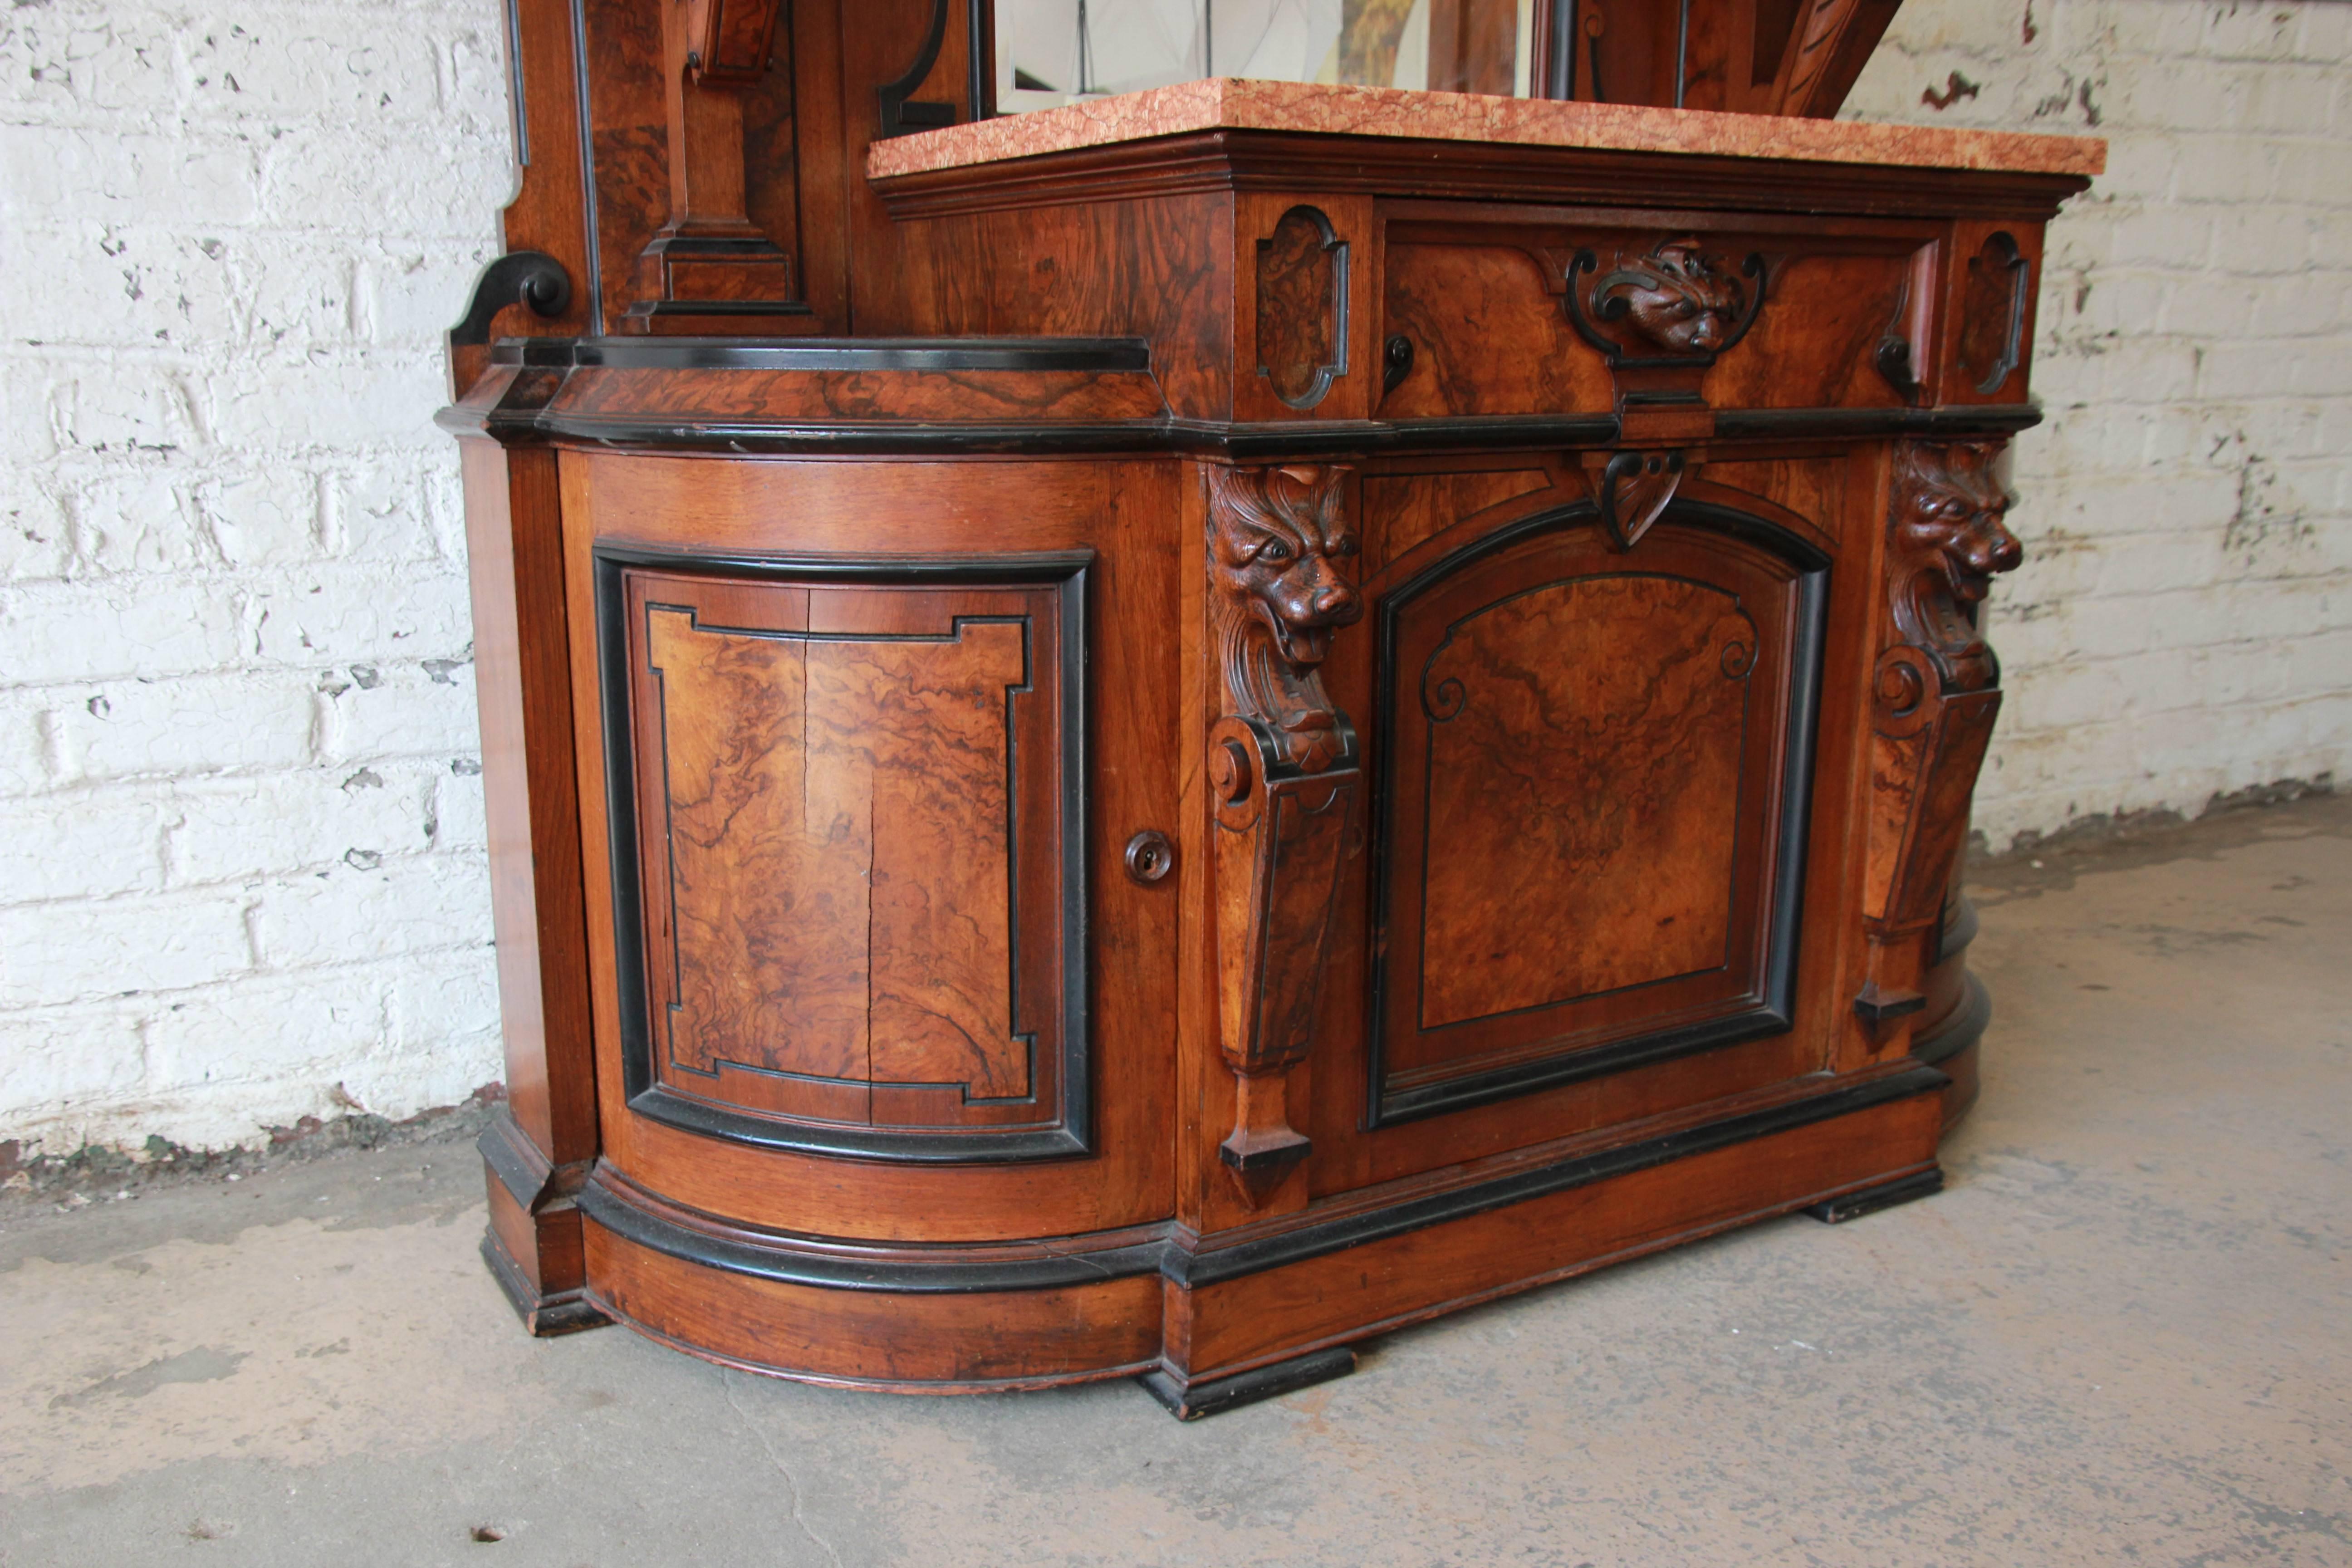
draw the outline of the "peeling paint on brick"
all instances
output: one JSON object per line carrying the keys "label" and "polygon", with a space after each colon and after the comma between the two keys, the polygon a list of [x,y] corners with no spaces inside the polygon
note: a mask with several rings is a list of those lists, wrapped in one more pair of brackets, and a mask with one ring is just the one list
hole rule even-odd
{"label": "peeling paint on brick", "polygon": [[[410,0],[389,32],[382,5],[336,0],[205,25],[157,0],[17,0],[0,30],[0,154],[14,247],[0,281],[0,824],[53,850],[0,884],[0,937],[55,961],[11,966],[0,989],[0,1131],[26,1161],[147,1139],[218,1149],[340,1112],[333,1087],[394,1118],[457,1100],[499,1070],[456,453],[428,421],[442,398],[438,335],[459,310],[513,177],[499,0]],[[2094,819],[2179,812],[2280,780],[2352,775],[2352,295],[2343,266],[2352,252],[2352,5],[2169,0],[1907,0],[1846,111],[1852,118],[2102,132],[2113,170],[2052,226],[2034,378],[2049,420],[2016,442],[2026,563],[1989,607],[2010,690],[1975,821],[1993,847]]]}

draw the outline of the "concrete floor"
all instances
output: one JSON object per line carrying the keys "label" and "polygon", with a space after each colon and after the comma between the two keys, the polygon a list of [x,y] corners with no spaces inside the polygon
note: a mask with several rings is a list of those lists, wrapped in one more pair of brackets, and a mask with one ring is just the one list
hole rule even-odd
{"label": "concrete floor", "polygon": [[1981,1105],[1947,1149],[1949,1191],[1834,1229],[1794,1217],[1389,1338],[1350,1379],[1185,1426],[1127,1383],[1032,1395],[931,1401],[845,1394],[721,1372],[615,1329],[548,1342],[523,1337],[474,1253],[483,1219],[476,1163],[461,1143],[353,1154],[64,1212],[19,1199],[0,1216],[0,1563],[205,1561],[244,1565],[1029,1564],[1667,1565],[2352,1564],[2352,800],[2322,800],[2216,819],[2150,841],[1996,868],[1982,879],[1978,965],[1998,997]]}

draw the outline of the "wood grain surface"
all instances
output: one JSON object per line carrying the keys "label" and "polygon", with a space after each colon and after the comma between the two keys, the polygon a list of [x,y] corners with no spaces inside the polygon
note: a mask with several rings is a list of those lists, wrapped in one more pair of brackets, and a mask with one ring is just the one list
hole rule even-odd
{"label": "wood grain surface", "polygon": [[1429,1028],[1691,973],[1726,962],[1741,762],[1757,631],[1732,592],[1711,584],[1625,572],[1534,585],[1460,619],[1420,674],[1423,704],[1434,704],[1426,763],[1433,836],[1424,875],[1421,1021]]}
{"label": "wood grain surface", "polygon": [[1624,555],[1607,549],[1591,525],[1555,529],[1475,557],[1393,608],[1393,697],[1381,717],[1389,752],[1381,981],[1385,1067],[1392,1087],[1588,1046],[1718,1008],[1749,1005],[1759,988],[1773,837],[1782,807],[1776,778],[1795,626],[1791,569],[1759,549],[1669,520]]}
{"label": "wood grain surface", "polygon": [[[1015,912],[1021,854],[1053,860],[1059,755],[1052,589],[901,589],[731,582],[632,570],[626,574],[638,765],[647,955],[666,1080],[692,1092],[827,1120],[961,1121],[972,1102],[1032,1100],[1033,1055],[1060,1046],[1051,998],[1014,994],[1058,973],[1055,905]],[[876,1084],[933,1088],[932,1095],[874,1095]],[[1014,934],[1025,912],[1026,964]]]}

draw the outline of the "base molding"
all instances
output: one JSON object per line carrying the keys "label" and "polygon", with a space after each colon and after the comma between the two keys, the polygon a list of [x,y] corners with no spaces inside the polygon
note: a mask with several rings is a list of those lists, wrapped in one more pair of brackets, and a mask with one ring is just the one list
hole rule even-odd
{"label": "base molding", "polygon": [[1188,1381],[1165,1365],[1142,1374],[1135,1380],[1179,1420],[1190,1421],[1274,1397],[1349,1374],[1356,1370],[1359,1356],[1351,1346],[1322,1350],[1234,1375],[1197,1381]]}
{"label": "base molding", "polygon": [[[1342,1374],[1354,1366],[1354,1345],[1388,1331],[1701,1237],[1800,1210],[1831,1208],[1838,1218],[1932,1189],[1946,1076],[1909,1061],[1856,1079],[1810,1081],[1784,1104],[1727,1106],[1715,1118],[1436,1194],[1400,1191],[1387,1202],[1301,1215],[1289,1230],[1206,1251],[1169,1226],[1017,1243],[893,1246],[744,1231],[677,1208],[600,1166],[563,1215],[580,1224],[590,1309],[675,1348],[747,1371],[837,1386],[924,1394],[983,1392],[1140,1375],[1156,1397],[1187,1420]],[[819,1244],[859,1256],[819,1258]]]}

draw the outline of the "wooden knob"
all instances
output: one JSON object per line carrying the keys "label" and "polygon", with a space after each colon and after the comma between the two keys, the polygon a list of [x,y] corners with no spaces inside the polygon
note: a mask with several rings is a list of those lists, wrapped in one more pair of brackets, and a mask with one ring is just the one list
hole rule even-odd
{"label": "wooden knob", "polygon": [[1241,801],[1248,795],[1253,784],[1251,760],[1247,750],[1237,741],[1229,738],[1212,748],[1209,763],[1209,773],[1212,785],[1221,799],[1230,803]]}

